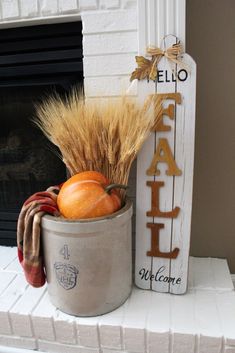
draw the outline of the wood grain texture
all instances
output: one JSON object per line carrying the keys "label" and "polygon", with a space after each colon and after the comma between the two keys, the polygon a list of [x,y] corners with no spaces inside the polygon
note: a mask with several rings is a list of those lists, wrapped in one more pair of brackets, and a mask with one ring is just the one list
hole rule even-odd
{"label": "wood grain texture", "polygon": [[[163,107],[170,118],[164,117],[164,124],[169,126],[166,128],[162,127],[162,131],[157,133],[152,133],[150,137],[143,147],[137,162],[137,190],[136,245],[136,266],[135,271],[136,285],[145,289],[152,289],[167,292],[171,290],[170,283],[145,281],[141,281],[139,273],[143,268],[151,270],[154,273],[164,266],[164,274],[169,277],[172,268],[170,259],[151,259],[146,256],[146,250],[151,248],[151,230],[146,228],[146,223],[162,223],[162,218],[158,217],[147,217],[146,213],[151,207],[151,188],[146,186],[146,182],[163,181],[165,186],[161,191],[161,195],[159,204],[162,212],[168,212],[179,206],[174,201],[172,197],[174,189],[174,183],[173,179],[178,177],[167,177],[166,174],[162,180],[161,175],[165,174],[166,168],[165,163],[159,163],[160,176],[147,176],[146,171],[149,167],[151,163],[151,153],[156,152],[156,146],[157,138],[167,138],[167,142],[175,158],[175,121],[173,117],[175,110],[176,104],[174,100],[168,100],[163,103]],[[145,55],[146,47],[151,45],[160,46],[164,37],[170,34],[176,35],[180,38],[183,45],[185,41],[185,0],[138,0],[139,49],[139,55]],[[153,82],[138,81],[138,94],[139,100],[143,102],[148,95],[155,92],[160,93],[176,93],[176,82],[172,82],[162,85],[161,83],[157,84],[155,88]],[[159,245],[162,252],[170,252],[175,244],[172,243],[172,233],[173,219],[164,219],[164,228],[160,232],[160,241]],[[164,57],[160,63],[158,68],[172,73],[168,62]],[[168,45],[175,43],[175,37],[167,38],[163,44]]]}
{"label": "wood grain texture", "polygon": [[146,215],[149,217],[154,217],[171,218],[175,218],[178,216],[180,209],[179,207],[175,207],[172,211],[166,212],[162,212],[160,209],[159,201],[160,197],[160,188],[165,186],[164,182],[157,182],[147,181],[147,186],[150,186],[151,188],[151,210],[146,212]]}
{"label": "wood grain texture", "polygon": [[[167,175],[168,164],[164,163],[159,164],[160,175],[154,177],[154,181],[163,181],[165,184],[164,189],[161,194],[160,201],[161,208],[164,213],[172,209],[173,182],[174,178]],[[164,220],[164,229],[161,230],[159,243],[161,252],[168,253],[172,251],[171,243],[172,241],[172,219],[170,218]],[[166,116],[164,118],[165,124],[170,126],[171,129],[167,132],[155,132],[155,144],[153,147],[154,151],[155,151],[160,139],[166,138],[170,149],[174,157],[174,140],[175,118],[171,119]],[[157,273],[161,269],[165,270],[160,274],[170,278],[171,260],[166,258],[153,258],[152,265],[152,272]],[[170,81],[162,83],[156,82],[155,92],[158,94],[176,93],[176,89],[175,82]],[[152,287],[153,290],[161,292],[169,292],[169,283],[167,282],[154,281]],[[160,71],[172,73],[172,69],[167,59],[163,57],[158,66],[158,70]],[[176,37],[169,35],[162,40],[162,49],[164,50],[177,42]],[[166,109],[171,104],[176,105],[175,100],[168,99],[163,102],[163,108]],[[155,217],[153,222],[162,223],[162,218]]]}
{"label": "wood grain texture", "polygon": [[[146,219],[145,215],[142,211],[142,208],[147,209],[149,206],[149,197],[151,197],[151,192],[150,188],[146,193],[145,187],[141,188],[137,188],[136,199],[136,213],[139,215],[136,218],[136,243],[140,244],[136,250],[136,259],[144,258],[143,266],[147,268],[151,267],[151,258],[146,256],[146,249],[150,249],[151,245],[151,238],[143,236],[146,230]],[[146,51],[146,47],[150,44],[149,32],[151,26],[151,33],[155,33],[155,28],[153,27],[154,19],[149,17],[149,8],[145,0],[138,0],[138,14],[139,36],[139,47],[138,49],[139,55],[145,55]],[[139,155],[141,159],[142,163],[137,163],[137,185],[142,182],[146,185],[147,180],[149,180],[145,172],[150,165],[152,156],[149,151],[154,142],[154,135],[153,132],[142,148]],[[148,81],[144,80],[142,81],[138,81],[138,98],[141,103],[143,103],[148,95],[155,93],[155,85],[153,81]],[[144,289],[150,289],[150,283],[148,282],[142,283],[137,280],[136,285]],[[135,269],[136,273],[136,278],[138,278],[137,274],[141,269],[137,265]]]}
{"label": "wood grain texture", "polygon": [[[156,128],[145,145],[138,159],[137,168],[137,207],[136,240],[136,283],[140,288],[179,294],[186,293],[187,284],[192,202],[193,169],[194,153],[195,109],[195,96],[196,66],[193,60],[189,55],[185,54],[182,58],[189,72],[183,72],[181,67],[170,64],[164,56],[157,67],[160,75],[156,81],[155,90],[157,94],[164,94],[166,99],[162,102],[164,116],[160,128]],[[167,48],[177,42],[177,38],[173,36],[166,36],[163,41],[163,49]],[[142,96],[146,96],[146,86],[142,85]],[[172,76],[173,69],[178,79]],[[147,257],[152,256],[151,263]],[[148,92],[152,87],[148,85]]]}
{"label": "wood grain texture", "polygon": [[182,177],[174,179],[173,207],[177,206],[181,208],[181,215],[177,218],[173,220],[172,229],[172,249],[177,245],[180,249],[180,253],[178,257],[171,265],[171,276],[182,278],[181,287],[176,287],[170,286],[170,293],[180,294],[185,292],[187,288],[188,266],[189,249],[190,245],[191,225],[192,201],[193,180],[194,160],[195,119],[196,77],[196,65],[192,58],[189,55],[185,54],[183,60],[190,69],[190,76],[185,82],[177,81],[177,91],[181,92],[183,101],[181,105],[177,105],[175,135],[175,157],[176,161],[180,161],[180,167],[182,171]]}
{"label": "wood grain texture", "polygon": [[176,161],[175,161],[172,153],[168,143],[168,139],[164,138],[160,138],[156,147],[156,152],[155,152],[150,166],[148,170],[147,171],[147,175],[153,175],[158,176],[160,175],[160,171],[157,167],[158,163],[165,163],[168,165],[168,169],[165,171],[166,175],[171,176],[176,175],[174,176],[181,175],[182,171],[177,167]]}

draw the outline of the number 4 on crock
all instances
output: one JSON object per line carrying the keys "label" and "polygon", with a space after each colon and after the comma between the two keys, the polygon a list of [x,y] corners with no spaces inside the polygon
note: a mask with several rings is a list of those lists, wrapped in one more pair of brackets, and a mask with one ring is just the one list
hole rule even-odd
{"label": "number 4 on crock", "polygon": [[[136,285],[141,288],[162,292],[168,292],[178,294],[185,293],[187,288],[188,266],[190,238],[192,199],[194,148],[195,118],[196,64],[189,55],[184,54],[181,59],[183,63],[183,69],[178,65],[170,64],[167,58],[163,57],[158,65],[158,75],[155,83],[144,81],[139,81],[139,93],[142,98],[153,94],[153,101],[158,93],[160,96],[163,109],[160,123],[146,142],[138,157],[137,164],[137,198],[136,221],[136,256],[135,279]],[[176,43],[177,38],[169,36],[164,39],[164,50]]]}
{"label": "number 4 on crock", "polygon": [[67,244],[66,244],[60,249],[59,254],[62,255],[64,260],[69,260],[70,256],[69,249]]}

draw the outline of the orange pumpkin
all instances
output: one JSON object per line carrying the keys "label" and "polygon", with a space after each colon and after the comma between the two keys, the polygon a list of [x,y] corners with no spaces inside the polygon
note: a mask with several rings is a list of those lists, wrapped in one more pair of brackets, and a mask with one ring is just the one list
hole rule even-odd
{"label": "orange pumpkin", "polygon": [[110,185],[108,179],[100,173],[93,171],[88,171],[86,172],[78,173],[65,182],[59,192],[57,200],[58,207],[62,216],[71,219],[82,219],[99,217],[111,214],[116,211],[121,207],[121,200],[114,188],[117,187],[124,187],[126,186],[114,184]]}

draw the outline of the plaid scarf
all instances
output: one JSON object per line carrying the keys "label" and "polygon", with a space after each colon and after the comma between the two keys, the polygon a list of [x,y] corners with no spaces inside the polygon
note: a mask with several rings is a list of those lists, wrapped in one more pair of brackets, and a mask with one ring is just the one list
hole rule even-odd
{"label": "plaid scarf", "polygon": [[45,192],[37,192],[26,200],[19,215],[17,227],[17,237],[18,257],[21,264],[22,265],[27,282],[34,287],[40,287],[44,285],[46,278],[41,247],[40,232],[40,224],[42,216],[46,213],[59,217],[59,213],[57,205],[57,195],[60,189],[59,185],[48,188]]}

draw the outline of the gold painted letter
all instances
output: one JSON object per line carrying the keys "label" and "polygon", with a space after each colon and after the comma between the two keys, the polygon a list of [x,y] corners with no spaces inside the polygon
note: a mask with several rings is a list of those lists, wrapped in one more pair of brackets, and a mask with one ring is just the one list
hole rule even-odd
{"label": "gold painted letter", "polygon": [[178,216],[180,209],[179,207],[175,207],[172,211],[168,212],[164,212],[160,211],[159,206],[159,197],[160,197],[159,193],[160,187],[163,187],[165,183],[161,181],[157,182],[158,181],[147,181],[147,186],[150,186],[151,188],[151,211],[147,211],[146,215],[149,217],[156,217],[171,218],[175,218]]}
{"label": "gold painted letter", "polygon": [[147,251],[147,256],[156,257],[160,257],[164,258],[173,259],[177,258],[178,255],[180,250],[178,249],[180,248],[176,248],[172,251],[168,252],[161,252],[159,248],[159,237],[160,229],[162,229],[164,228],[164,224],[152,223],[147,223],[147,228],[150,228],[151,230],[151,250],[149,251]]}
{"label": "gold painted letter", "polygon": [[[152,131],[156,131],[160,132],[165,131],[170,131],[171,127],[168,125],[164,125],[163,120],[163,116],[166,115],[171,119],[174,120],[175,106],[174,104],[169,104],[167,108],[164,109],[163,106],[160,111],[156,116],[156,122],[157,122]],[[165,100],[170,99],[175,100],[176,103],[179,104],[181,103],[181,94],[179,93],[165,93],[161,94],[157,94],[153,95],[153,99],[154,109],[155,112],[159,110],[158,108],[159,106],[159,99],[161,103]]]}
{"label": "gold painted letter", "polygon": [[157,169],[157,165],[159,162],[168,164],[168,169],[166,170],[166,174],[170,176],[179,176],[183,173],[182,172],[177,166],[172,154],[170,147],[166,138],[160,138],[158,144],[155,154],[153,157],[151,164],[149,168],[146,173],[150,176],[156,175],[160,175],[160,170]]}

